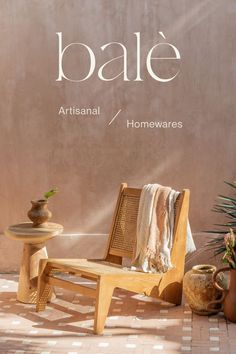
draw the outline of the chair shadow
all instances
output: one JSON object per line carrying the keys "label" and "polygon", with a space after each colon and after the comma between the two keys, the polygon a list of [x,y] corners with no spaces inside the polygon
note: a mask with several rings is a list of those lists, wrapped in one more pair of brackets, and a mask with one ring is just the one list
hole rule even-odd
{"label": "chair shadow", "polygon": [[[9,303],[10,308],[4,308],[5,316],[14,314],[18,316],[33,322],[32,327],[36,329],[43,329],[64,332],[60,335],[71,337],[74,334],[90,336],[94,335],[93,331],[94,305],[93,299],[82,296],[76,298],[79,303],[67,302],[66,297],[70,296],[71,292],[64,293],[61,296],[57,295],[57,299],[47,304],[46,310],[42,312],[36,312],[34,304],[23,304],[16,301],[8,301],[12,298],[16,296],[15,292],[5,292],[0,294],[0,300],[7,304]],[[142,327],[129,325],[125,324],[120,324],[119,321],[113,321],[112,319],[119,316],[124,317],[130,317],[137,320],[141,320],[160,319],[160,311],[163,307],[160,302],[149,298],[148,301],[137,298],[137,294],[119,289],[116,289],[112,300],[109,313],[106,322],[104,332],[105,335],[110,334],[117,336],[126,334],[127,335],[131,334],[162,335],[162,331],[155,328],[142,325]],[[145,305],[145,311],[141,312],[136,312],[137,304],[142,301]],[[174,305],[165,303],[165,309],[177,308]],[[122,301],[119,312],[112,311],[119,305],[115,304]],[[43,333],[41,337],[50,337],[53,335]],[[71,309],[72,305],[76,309]],[[114,322],[114,325],[110,322]]]}

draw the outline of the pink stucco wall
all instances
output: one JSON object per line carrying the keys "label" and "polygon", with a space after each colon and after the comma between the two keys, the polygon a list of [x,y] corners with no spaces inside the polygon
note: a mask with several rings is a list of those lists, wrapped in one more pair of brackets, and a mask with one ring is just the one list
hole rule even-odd
{"label": "pink stucco wall", "polygon": [[[191,205],[190,218],[193,230],[197,232],[210,227],[216,219],[210,210],[217,194],[228,190],[221,181],[235,179],[235,104],[236,74],[235,59],[236,43],[234,39],[235,31],[235,1],[167,0],[163,1],[145,0],[98,0],[16,1],[1,1],[0,21],[1,25],[0,38],[0,98],[1,127],[0,132],[0,159],[1,163],[0,180],[0,231],[10,224],[24,220],[32,198],[36,198],[53,186],[58,186],[60,192],[51,202],[54,220],[63,224],[68,233],[107,233],[120,183],[125,181],[134,186],[157,182],[172,186],[177,189],[191,188]],[[159,41],[158,31],[163,31],[168,42],[174,44],[181,53],[180,72],[176,79],[168,83],[157,82],[148,75],[142,60],[143,82],[125,82],[120,79],[104,83],[95,76],[83,83],[57,82],[57,57],[58,45],[56,32],[62,32],[65,43],[82,42],[91,46],[96,54],[99,64],[103,62],[100,46],[107,42],[116,41],[124,43],[129,50],[130,75],[134,77],[132,70],[135,58],[134,33],[141,32],[143,58],[147,53],[148,49]],[[79,118],[63,119],[57,115],[60,106],[101,107],[100,118]],[[183,129],[126,129],[126,119],[138,121],[162,120],[183,122]],[[65,61],[65,70],[73,75],[86,66],[87,58],[72,50]],[[106,61],[119,54],[117,50],[110,48]],[[123,109],[116,120],[109,126],[110,120],[119,109]]]}

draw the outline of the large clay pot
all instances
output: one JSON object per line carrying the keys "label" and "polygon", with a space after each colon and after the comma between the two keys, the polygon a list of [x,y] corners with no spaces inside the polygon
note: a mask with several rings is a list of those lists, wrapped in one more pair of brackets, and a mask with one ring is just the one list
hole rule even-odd
{"label": "large clay pot", "polygon": [[48,202],[46,199],[42,199],[42,200],[35,201],[31,201],[32,205],[31,209],[29,210],[28,215],[29,219],[33,222],[33,227],[41,227],[45,225],[46,226],[47,221],[52,217],[52,213],[48,210]]}
{"label": "large clay pot", "polygon": [[[225,267],[227,268],[223,268],[219,269],[214,273],[213,278],[215,288],[223,293],[222,304],[223,302],[223,309],[225,317],[230,321],[236,323],[236,269],[233,269],[229,267]],[[226,271],[230,271],[230,275],[229,288],[227,289],[223,288],[219,283],[217,276],[219,272],[224,272]]]}
{"label": "large clay pot", "polygon": [[[214,301],[221,299],[221,291],[214,287],[213,278],[213,274],[216,270],[216,266],[206,264],[194,266],[191,270],[186,273],[183,280],[183,290],[187,301],[192,311],[200,315],[208,315],[216,313],[221,310],[221,305]],[[208,304],[214,302],[214,303],[209,309]]]}

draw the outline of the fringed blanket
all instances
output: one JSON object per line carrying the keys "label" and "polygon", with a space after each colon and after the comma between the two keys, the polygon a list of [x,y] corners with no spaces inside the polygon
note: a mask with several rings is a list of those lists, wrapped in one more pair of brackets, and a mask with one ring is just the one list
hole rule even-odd
{"label": "fringed blanket", "polygon": [[[141,267],[144,272],[161,273],[165,272],[172,268],[171,257],[171,251],[173,243],[174,223],[174,205],[179,193],[169,187],[164,187],[158,184],[149,184],[144,186],[141,194],[137,222],[137,231],[136,252],[133,258],[132,264],[137,267]],[[187,234],[186,251],[187,253],[192,252],[196,249],[194,243],[190,227],[188,222]]]}

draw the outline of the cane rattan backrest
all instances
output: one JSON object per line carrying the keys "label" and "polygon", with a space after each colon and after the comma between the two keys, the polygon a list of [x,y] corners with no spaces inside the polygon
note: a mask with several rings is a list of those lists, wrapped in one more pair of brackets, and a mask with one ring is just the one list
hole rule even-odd
{"label": "cane rattan backrest", "polygon": [[[110,237],[109,241],[108,254],[121,257],[132,258],[135,245],[136,241],[136,231],[139,202],[141,193],[141,189],[139,189],[124,187],[121,191],[118,199],[117,206],[113,222],[113,226]],[[176,201],[175,206],[175,231],[178,217],[178,211],[180,207],[181,201],[181,193]]]}

